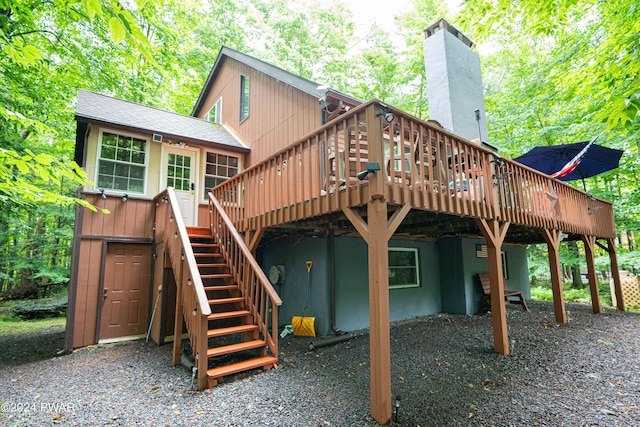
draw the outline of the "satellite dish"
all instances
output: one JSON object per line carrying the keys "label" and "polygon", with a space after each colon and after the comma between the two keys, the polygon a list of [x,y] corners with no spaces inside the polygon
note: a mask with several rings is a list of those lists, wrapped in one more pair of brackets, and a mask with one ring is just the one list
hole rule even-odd
{"label": "satellite dish", "polygon": [[271,267],[270,268],[268,274],[269,279],[272,284],[280,284],[284,283],[285,279],[285,269],[283,265],[275,265]]}

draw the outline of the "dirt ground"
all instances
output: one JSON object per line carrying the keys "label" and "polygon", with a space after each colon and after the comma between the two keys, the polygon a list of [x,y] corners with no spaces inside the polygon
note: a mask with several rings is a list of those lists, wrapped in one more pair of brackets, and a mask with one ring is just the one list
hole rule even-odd
{"label": "dirt ground", "polygon": [[65,333],[65,326],[57,326],[42,330],[38,332],[16,335],[12,334],[8,335],[0,335],[0,347],[2,356],[0,358],[0,369],[4,367],[21,365],[37,361],[49,359],[55,357],[57,353],[63,349]]}

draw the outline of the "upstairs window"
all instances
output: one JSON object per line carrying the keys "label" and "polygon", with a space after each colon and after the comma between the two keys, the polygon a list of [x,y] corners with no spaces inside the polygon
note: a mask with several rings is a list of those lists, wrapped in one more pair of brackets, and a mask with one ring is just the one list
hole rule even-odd
{"label": "upstairs window", "polygon": [[242,75],[240,77],[240,116],[239,121],[241,122],[245,120],[249,115],[249,110],[250,88],[250,80],[248,76]]}
{"label": "upstairs window", "polygon": [[222,101],[222,98],[220,98],[205,115],[204,120],[210,122],[214,123],[221,124]]}
{"label": "upstairs window", "polygon": [[146,162],[148,145],[147,140],[124,135],[102,131],[97,163],[97,177],[96,182],[98,188],[133,193],[145,193]]}
{"label": "upstairs window", "polygon": [[208,194],[211,190],[211,189],[237,174],[239,167],[239,161],[238,157],[222,154],[209,152],[206,154],[205,173],[204,198],[208,200]]}
{"label": "upstairs window", "polygon": [[388,248],[388,258],[389,264],[388,268],[389,280],[389,289],[399,288],[420,287],[419,273],[418,252],[418,248]]}

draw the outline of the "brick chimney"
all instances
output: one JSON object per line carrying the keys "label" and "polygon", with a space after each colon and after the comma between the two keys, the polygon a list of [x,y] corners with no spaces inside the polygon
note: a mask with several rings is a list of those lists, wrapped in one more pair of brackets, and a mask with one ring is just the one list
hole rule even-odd
{"label": "brick chimney", "polygon": [[446,21],[441,19],[425,29],[424,57],[427,81],[427,89],[430,118],[439,122],[445,129],[470,140],[480,140],[486,143],[488,139],[482,80],[479,56],[473,49],[474,43]]}

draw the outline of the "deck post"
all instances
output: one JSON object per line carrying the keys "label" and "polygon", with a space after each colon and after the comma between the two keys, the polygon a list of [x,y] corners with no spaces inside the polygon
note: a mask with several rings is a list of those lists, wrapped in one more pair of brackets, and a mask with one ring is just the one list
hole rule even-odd
{"label": "deck post", "polygon": [[562,232],[560,230],[550,229],[542,229],[543,234],[547,245],[553,296],[555,318],[558,323],[567,323],[567,318],[564,301],[562,285],[562,278],[560,269],[559,252],[559,247]]}
{"label": "deck post", "polygon": [[595,265],[594,254],[595,236],[583,235],[582,238],[584,244],[588,273],[588,277],[590,289],[592,305],[592,310],[594,314],[602,313],[602,309],[599,294],[597,275]]}
{"label": "deck post", "polygon": [[508,356],[510,352],[506,319],[506,309],[504,293],[504,282],[501,251],[501,247],[510,224],[509,222],[501,222],[496,219],[487,220],[477,217],[476,222],[486,240],[487,246],[488,267],[489,271],[491,292],[491,310],[495,352]]}
{"label": "deck post", "polygon": [[267,228],[262,227],[254,230],[248,229],[245,232],[245,242],[248,248],[253,255],[256,256],[257,249],[260,242]]}
{"label": "deck post", "polygon": [[616,301],[616,306],[618,310],[623,311],[625,310],[625,304],[623,295],[622,290],[618,264],[617,259],[615,243],[614,239],[607,239],[607,246],[605,246],[600,243],[596,241],[595,243],[609,254],[610,262],[611,273],[612,279],[614,283],[614,290]]}

